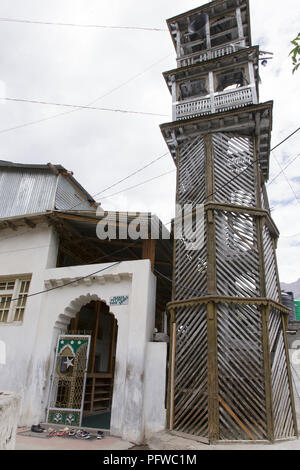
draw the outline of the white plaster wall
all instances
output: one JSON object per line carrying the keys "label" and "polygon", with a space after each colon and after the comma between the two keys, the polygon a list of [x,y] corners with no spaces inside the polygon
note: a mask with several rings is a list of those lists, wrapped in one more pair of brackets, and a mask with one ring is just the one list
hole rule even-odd
{"label": "white plaster wall", "polygon": [[[37,380],[37,372],[33,367],[33,349],[38,326],[39,314],[41,309],[42,295],[28,298],[23,323],[0,323],[0,341],[4,341],[6,348],[6,364],[0,366],[0,390],[11,390],[18,393],[21,397],[21,416],[19,424],[32,424],[35,419],[38,423],[39,416],[32,416],[31,401],[23,403],[23,399],[31,385]],[[32,274],[29,294],[44,290],[43,272],[47,266],[55,266],[56,262],[58,245],[56,235],[53,230],[45,224],[32,229],[25,229],[14,232],[10,229],[0,233],[0,276],[28,274]],[[46,362],[45,368],[49,367]]]}
{"label": "white plaster wall", "polygon": [[131,300],[132,304],[131,313],[129,321],[128,344],[128,350],[126,372],[126,379],[124,403],[125,412],[123,416],[123,423],[122,436],[132,442],[141,443],[144,438],[144,434],[139,431],[144,428],[144,415],[142,411],[144,406],[145,384],[146,346],[152,337],[155,321],[155,305],[156,279],[153,275],[150,268],[150,261],[146,260],[148,264],[148,270],[133,278]]}
{"label": "white plaster wall", "polygon": [[[111,433],[136,443],[142,442],[144,438],[145,371],[147,343],[151,340],[154,328],[156,279],[152,272],[149,260],[123,262],[114,266],[107,264],[48,269],[39,267],[33,270],[30,293],[39,292],[49,285],[49,281],[59,284],[65,284],[68,280],[83,277],[104,269],[91,278],[38,295],[28,298],[23,324],[12,324],[0,326],[0,339],[5,339],[7,358],[6,365],[1,366],[0,387],[18,392],[22,398],[21,415],[18,425],[28,425],[37,424],[45,419],[48,402],[50,381],[56,343],[58,335],[65,332],[70,319],[75,316],[82,306],[93,300],[101,300],[109,304],[110,296],[129,295],[129,305],[113,306],[109,309],[115,316],[118,322],[118,339],[117,344],[115,378],[111,422]],[[47,266],[53,262],[55,249],[50,257],[50,250],[43,259]],[[23,257],[18,273],[26,266],[36,267],[37,263],[31,264]],[[50,241],[55,248],[55,241],[50,236]],[[16,266],[10,272],[15,274]]]}
{"label": "white plaster wall", "polygon": [[147,353],[145,373],[145,404],[144,408],[145,424],[145,436],[148,440],[152,435],[165,429],[166,423],[165,395],[166,393],[166,372],[167,350],[167,343],[161,342],[149,342],[147,345]]}
{"label": "white plaster wall", "polygon": [[33,228],[21,228],[16,231],[9,229],[0,232],[0,276],[5,275],[11,275],[29,273],[39,270],[56,266],[57,253],[58,249],[58,240],[54,229],[46,224],[41,224]]}
{"label": "white plaster wall", "polygon": [[17,426],[19,415],[20,397],[15,393],[4,392],[0,392],[0,450],[14,450],[15,446]]}
{"label": "white plaster wall", "polygon": [[289,353],[291,368],[291,372],[293,385],[293,389],[295,405],[296,414],[298,426],[299,431],[300,429],[300,351],[296,349],[289,349]]}

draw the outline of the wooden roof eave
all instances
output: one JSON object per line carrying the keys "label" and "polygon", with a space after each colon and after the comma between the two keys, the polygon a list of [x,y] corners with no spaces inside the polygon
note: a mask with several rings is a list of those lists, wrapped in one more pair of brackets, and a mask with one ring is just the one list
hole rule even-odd
{"label": "wooden roof eave", "polygon": [[48,223],[51,215],[53,211],[47,211],[45,212],[37,213],[20,215],[11,217],[0,218],[0,230],[10,228],[17,229],[23,226],[27,226],[31,228],[35,228],[39,224],[44,223]]}
{"label": "wooden roof eave", "polygon": [[190,65],[176,68],[163,72],[163,76],[171,93],[171,86],[169,85],[169,81],[170,77],[183,74],[182,75],[186,74],[186,76],[181,79],[188,78],[188,73],[199,69],[199,75],[204,74],[209,72],[211,68],[215,68],[215,65],[220,63],[220,58],[224,64],[224,68],[239,65],[239,63],[229,63],[234,61],[235,59],[239,58],[243,60],[244,59],[247,64],[249,60],[249,56],[255,54],[255,57],[250,60],[254,62],[254,65],[257,65],[259,61],[259,46],[253,46],[248,48],[237,51],[220,57],[207,60],[200,63]]}
{"label": "wooden roof eave", "polygon": [[[185,140],[193,137],[218,132],[246,132],[250,135],[258,135],[263,134],[266,138],[267,142],[262,145],[260,152],[262,169],[267,182],[269,175],[269,165],[270,147],[272,126],[273,108],[273,100],[267,102],[254,105],[250,105],[232,110],[198,116],[166,123],[160,125],[160,129],[172,155],[175,164],[176,166],[176,150],[179,144]],[[257,114],[261,115],[259,121],[255,118]]]}
{"label": "wooden roof eave", "polygon": [[[224,0],[215,0],[199,7],[193,9],[170,18],[166,21],[173,43],[175,50],[177,50],[176,40],[175,40],[172,27],[172,24],[177,23],[181,20],[200,12],[209,14],[210,19],[220,16],[220,13],[212,13],[212,9],[221,4],[224,3]],[[247,16],[247,21],[248,37],[249,45],[251,45],[251,32],[250,15],[249,0],[244,0],[244,5],[246,6]],[[230,13],[236,10],[236,6],[232,8],[228,8],[226,12]]]}

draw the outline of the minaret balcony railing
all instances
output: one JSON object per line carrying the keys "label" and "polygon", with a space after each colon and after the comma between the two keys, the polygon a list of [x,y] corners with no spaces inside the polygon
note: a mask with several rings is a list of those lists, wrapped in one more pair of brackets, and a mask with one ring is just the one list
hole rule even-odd
{"label": "minaret balcony railing", "polygon": [[185,119],[200,115],[212,114],[218,112],[225,111],[246,106],[248,105],[257,103],[256,91],[253,86],[246,86],[234,90],[230,90],[199,98],[179,102],[175,103],[173,119],[176,120]]}
{"label": "minaret balcony railing", "polygon": [[189,66],[201,62],[213,59],[227,55],[233,53],[237,51],[241,48],[245,47],[245,40],[237,40],[239,41],[234,41],[229,44],[218,46],[207,50],[196,52],[182,56],[177,58],[177,66],[180,67]]}

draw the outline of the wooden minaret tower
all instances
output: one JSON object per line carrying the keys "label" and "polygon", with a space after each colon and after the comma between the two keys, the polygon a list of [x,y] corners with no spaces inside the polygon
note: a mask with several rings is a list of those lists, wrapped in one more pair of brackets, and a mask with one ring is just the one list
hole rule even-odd
{"label": "wooden minaret tower", "polygon": [[177,168],[177,205],[190,204],[190,216],[194,220],[198,205],[204,205],[204,228],[195,229],[202,241],[197,249],[191,249],[184,237],[175,241],[174,256],[173,298],[169,306],[171,317],[171,332],[168,417],[169,428],[174,432],[194,436],[206,442],[241,440],[248,441],[271,441],[298,436],[286,335],[288,310],[282,305],[275,250],[279,234],[271,216],[265,185],[268,179],[272,120],[272,102],[259,103],[259,63],[261,56],[259,47],[251,45],[250,17],[248,0],[217,0],[166,21],[177,53],[177,68],[163,74],[173,98],[173,122],[161,125],[161,129]]}

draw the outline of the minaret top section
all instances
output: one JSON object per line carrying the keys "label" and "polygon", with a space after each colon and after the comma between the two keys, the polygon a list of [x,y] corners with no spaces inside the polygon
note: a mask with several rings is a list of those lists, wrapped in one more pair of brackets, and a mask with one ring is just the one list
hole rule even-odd
{"label": "minaret top section", "polygon": [[239,50],[243,48],[251,46],[250,13],[249,15],[249,0],[216,0],[167,20],[167,22],[177,54],[177,63],[178,67],[187,66],[226,55]]}

